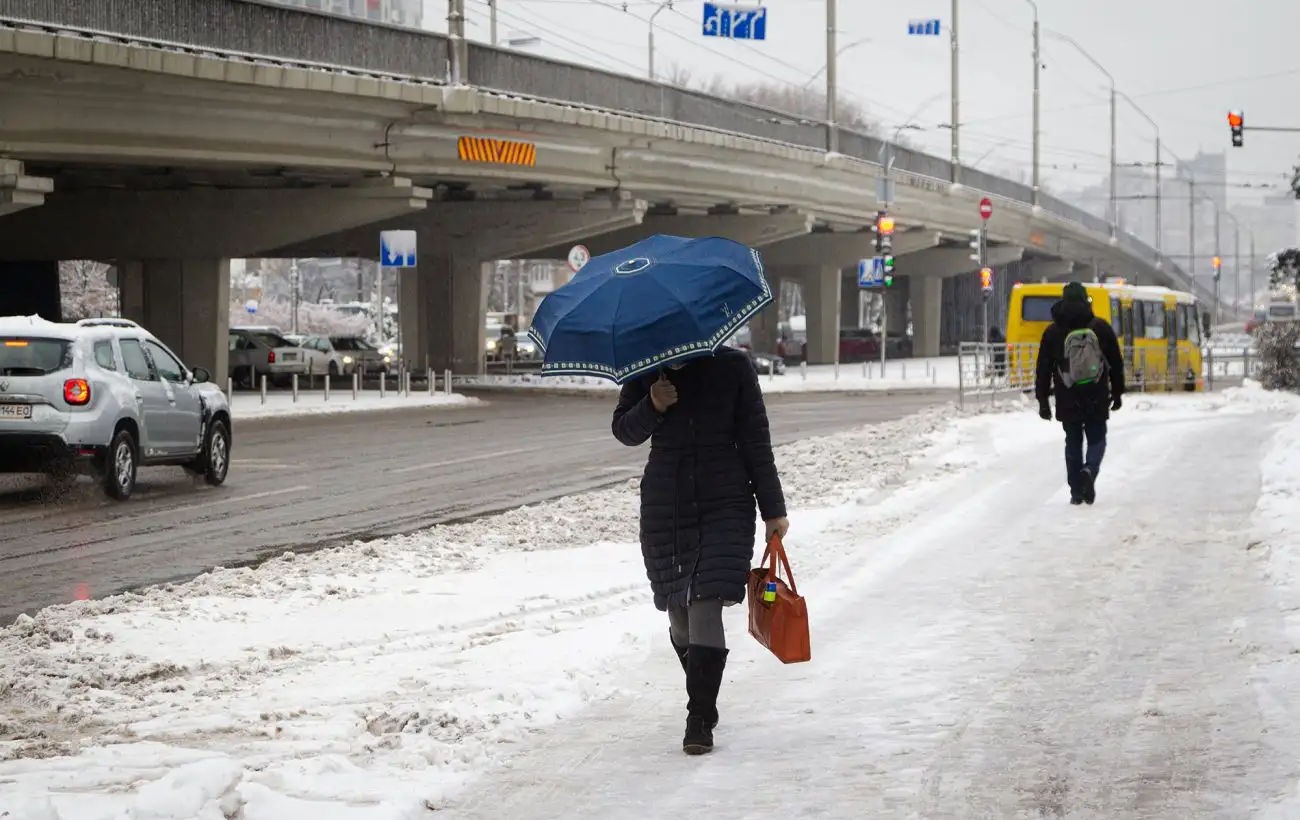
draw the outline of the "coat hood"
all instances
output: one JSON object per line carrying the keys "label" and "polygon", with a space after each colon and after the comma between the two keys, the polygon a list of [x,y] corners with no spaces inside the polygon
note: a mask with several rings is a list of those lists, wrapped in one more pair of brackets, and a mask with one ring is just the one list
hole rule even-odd
{"label": "coat hood", "polygon": [[1071,331],[1084,328],[1095,318],[1090,304],[1085,302],[1069,301],[1061,300],[1052,305],[1051,314],[1055,323]]}

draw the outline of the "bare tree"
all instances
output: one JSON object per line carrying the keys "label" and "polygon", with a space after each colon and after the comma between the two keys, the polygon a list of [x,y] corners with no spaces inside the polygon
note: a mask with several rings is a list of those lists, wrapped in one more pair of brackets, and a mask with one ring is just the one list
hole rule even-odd
{"label": "bare tree", "polygon": [[94,260],[74,260],[61,262],[59,266],[59,274],[62,314],[65,321],[76,321],[81,319],[117,316],[119,311],[119,300],[118,289],[109,284],[107,276],[110,267]]}

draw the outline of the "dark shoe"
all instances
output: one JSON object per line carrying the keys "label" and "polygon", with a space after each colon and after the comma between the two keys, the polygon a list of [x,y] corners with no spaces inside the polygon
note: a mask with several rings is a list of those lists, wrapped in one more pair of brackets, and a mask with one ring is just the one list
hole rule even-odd
{"label": "dark shoe", "polygon": [[1083,499],[1077,496],[1072,495],[1070,499],[1070,505],[1081,505],[1085,502]]}
{"label": "dark shoe", "polygon": [[[672,641],[670,633],[670,641],[679,659],[684,673],[688,671],[688,647],[680,645]],[[707,716],[706,724],[710,730],[715,728],[718,724],[719,716],[715,707],[710,715]]]}
{"label": "dark shoe", "polygon": [[712,729],[717,717],[717,700],[724,672],[728,650],[691,644],[687,652],[686,684],[688,697],[688,714],[686,730],[683,740],[683,751],[691,755],[707,754],[713,747]]}
{"label": "dark shoe", "polygon": [[1079,471],[1080,494],[1084,502],[1090,505],[1094,503],[1095,499],[1095,484],[1094,477],[1090,469],[1086,467]]}
{"label": "dark shoe", "polygon": [[712,730],[703,719],[696,717],[688,717],[683,742],[683,751],[688,755],[700,755],[710,753],[713,748],[713,741]]}

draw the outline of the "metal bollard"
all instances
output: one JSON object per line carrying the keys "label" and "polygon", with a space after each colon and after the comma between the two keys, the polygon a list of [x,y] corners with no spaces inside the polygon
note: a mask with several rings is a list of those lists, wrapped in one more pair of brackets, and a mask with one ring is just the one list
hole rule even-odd
{"label": "metal bollard", "polygon": [[834,362],[834,380],[837,381],[839,380],[840,370],[840,365],[838,361]]}
{"label": "metal bollard", "polygon": [[428,395],[431,397],[435,395],[436,389],[436,383],[434,371],[431,367],[426,367],[427,375],[427,381]]}
{"label": "metal bollard", "polygon": [[330,376],[326,374],[323,384],[323,399],[325,402],[329,402],[330,388],[332,380]]}
{"label": "metal bollard", "polygon": [[906,381],[907,377],[907,372],[906,361],[901,362],[901,376],[902,380]]}
{"label": "metal bollard", "polygon": [[260,392],[262,405],[267,404],[267,376],[263,374],[260,378]]}
{"label": "metal bollard", "polygon": [[354,373],[352,381],[352,397],[355,402],[358,398],[360,381],[361,381],[359,373]]}
{"label": "metal bollard", "polygon": [[233,378],[227,378],[226,393],[228,404],[233,404]]}
{"label": "metal bollard", "polygon": [[405,397],[410,398],[412,374],[409,370],[404,373],[404,379],[403,390]]}
{"label": "metal bollard", "polygon": [[292,400],[296,405],[299,395],[299,375],[295,373],[291,375],[292,395]]}
{"label": "metal bollard", "polygon": [[931,375],[932,368],[930,360],[926,360],[925,364],[927,377]]}
{"label": "metal bollard", "polygon": [[869,378],[868,371],[868,360],[864,358],[862,362],[862,375],[863,379]]}
{"label": "metal bollard", "polygon": [[768,359],[768,370],[769,382],[774,382],[775,370],[775,359]]}
{"label": "metal bollard", "polygon": [[444,391],[446,395],[452,395],[452,372],[449,368],[444,371]]}
{"label": "metal bollard", "polygon": [[937,385],[937,367],[932,369],[931,370],[931,378],[932,384]]}
{"label": "metal bollard", "polygon": [[807,380],[807,361],[800,361],[801,378],[805,381]]}
{"label": "metal bollard", "polygon": [[381,400],[386,397],[387,373],[381,373],[379,384],[379,396]]}

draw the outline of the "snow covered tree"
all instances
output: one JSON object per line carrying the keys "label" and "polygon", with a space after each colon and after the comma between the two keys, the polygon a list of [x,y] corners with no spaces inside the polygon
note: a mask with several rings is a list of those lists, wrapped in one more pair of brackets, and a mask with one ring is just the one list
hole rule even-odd
{"label": "snow covered tree", "polygon": [[1255,333],[1255,346],[1260,362],[1259,381],[1266,390],[1281,390],[1300,393],[1300,352],[1296,349],[1300,341],[1300,322],[1266,322]]}
{"label": "snow covered tree", "polygon": [[1300,288],[1300,248],[1294,247],[1288,247],[1270,254],[1267,258],[1267,263],[1270,274],[1269,284],[1271,288],[1278,288],[1286,286]]}
{"label": "snow covered tree", "polygon": [[118,289],[109,284],[108,277],[109,266],[92,260],[61,261],[59,270],[62,316],[64,321],[72,322],[88,318],[99,318],[119,315],[119,300]]}

